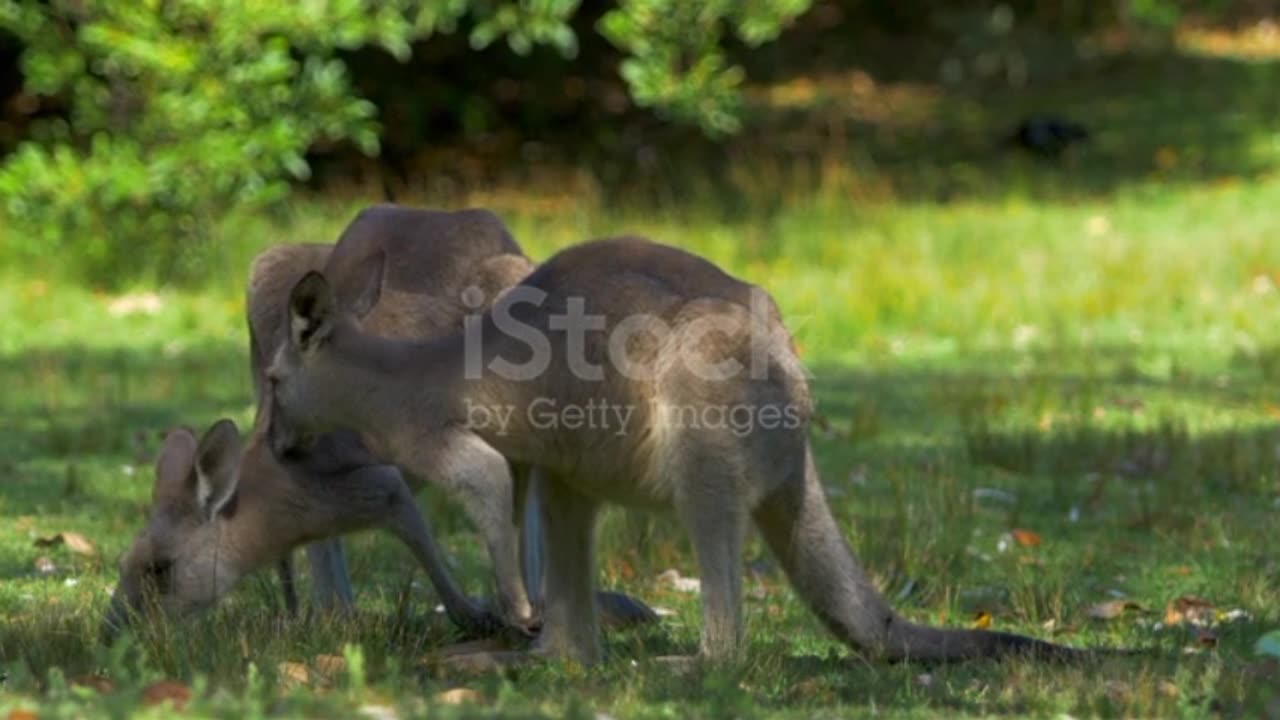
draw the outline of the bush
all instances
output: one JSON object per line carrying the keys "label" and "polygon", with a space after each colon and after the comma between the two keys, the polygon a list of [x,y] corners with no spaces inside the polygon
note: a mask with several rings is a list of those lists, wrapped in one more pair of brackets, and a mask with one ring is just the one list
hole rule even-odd
{"label": "bush", "polygon": [[[339,0],[305,4],[216,0],[0,0],[0,25],[23,43],[22,65],[27,93],[58,97],[70,109],[64,116],[42,122],[0,168],[0,197],[13,228],[9,242],[22,254],[60,260],[94,282],[112,283],[156,267],[182,273],[184,254],[223,211],[272,203],[287,195],[290,181],[308,177],[307,150],[319,141],[350,141],[368,155],[378,152],[378,128],[373,105],[357,96],[337,52],[376,45],[403,61],[416,41],[456,30],[464,17],[469,21],[471,46],[481,48],[502,39],[518,54],[545,43],[572,57],[578,44],[568,21],[578,9],[578,0]],[[735,130],[740,70],[727,62],[720,47],[727,29],[748,45],[770,41],[811,0],[714,0],[700,4],[676,0],[624,0],[599,23],[606,38],[629,54],[621,69],[637,102],[719,134]]]}

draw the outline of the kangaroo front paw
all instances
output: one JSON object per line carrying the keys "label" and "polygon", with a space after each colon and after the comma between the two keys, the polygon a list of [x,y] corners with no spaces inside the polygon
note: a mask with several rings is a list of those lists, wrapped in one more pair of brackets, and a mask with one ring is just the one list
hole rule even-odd
{"label": "kangaroo front paw", "polygon": [[489,638],[499,633],[507,626],[507,622],[499,615],[480,603],[472,602],[464,607],[446,608],[446,613],[450,620],[461,632],[464,637],[471,638]]}
{"label": "kangaroo front paw", "polygon": [[537,637],[541,630],[543,622],[542,617],[537,613],[521,616],[511,616],[506,620],[506,625],[527,638],[533,638]]}

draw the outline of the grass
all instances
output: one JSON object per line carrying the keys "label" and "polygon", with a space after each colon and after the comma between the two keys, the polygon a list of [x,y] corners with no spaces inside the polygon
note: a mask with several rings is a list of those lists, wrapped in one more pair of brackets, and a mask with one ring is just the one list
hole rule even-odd
{"label": "grass", "polygon": [[[1207,63],[1222,97],[1253,98],[1214,120],[1221,132],[1198,140],[1185,116],[1167,117],[1177,83],[1117,96],[1150,61],[1072,89],[1083,107],[1110,107],[1108,135],[1060,166],[1006,156],[935,159],[909,131],[893,153],[871,141],[872,170],[857,150],[815,166],[765,153],[728,158],[731,179],[709,176],[684,199],[630,203],[576,184],[550,192],[540,182],[414,198],[428,204],[484,203],[498,210],[537,258],[591,235],[636,231],[700,252],[775,293],[812,369],[822,418],[812,432],[834,509],[865,563],[897,607],[913,619],[962,627],[979,621],[1072,644],[1146,647],[1152,653],[1075,669],[1010,661],[934,668],[866,662],[828,638],[793,596],[756,539],[749,546],[748,650],[741,660],[694,678],[672,677],[647,662],[653,655],[696,648],[698,600],[656,579],[666,568],[697,574],[687,543],[671,518],[613,512],[601,528],[601,581],[676,612],[657,629],[610,634],[610,660],[598,670],[554,665],[479,677],[452,675],[431,661],[431,651],[453,639],[425,582],[401,547],[383,536],[359,535],[348,544],[362,612],[352,620],[282,620],[271,574],[249,579],[217,612],[184,626],[160,624],[109,650],[95,641],[118,556],[144,521],[157,431],[179,422],[203,425],[229,415],[246,427],[253,414],[240,297],[247,259],[270,243],[334,238],[363,198],[301,198],[283,217],[230,217],[219,235],[231,239],[198,259],[208,276],[198,289],[139,287],[110,295],[66,283],[56,271],[8,266],[0,290],[0,388],[0,673],[0,712],[37,708],[42,717],[148,714],[142,690],[159,679],[175,679],[195,687],[190,714],[216,716],[348,716],[365,706],[394,707],[400,716],[634,717],[1013,716],[1276,717],[1280,712],[1280,667],[1252,653],[1256,639],[1280,625],[1280,427],[1280,337],[1273,328],[1280,298],[1280,157],[1260,84],[1278,80],[1275,65],[1181,56],[1177,64]],[[1006,95],[942,93],[926,129],[980,110],[987,119],[1062,97],[1062,86]],[[423,499],[467,587],[480,589],[488,570],[476,536],[435,494]],[[94,557],[33,543],[61,531],[81,532],[99,546]],[[1171,613],[1192,596],[1213,604],[1213,627],[1201,632]],[[1193,145],[1206,160],[1188,170],[1157,151]],[[1091,618],[1096,605],[1121,597],[1135,605],[1110,621]],[[316,669],[320,656],[345,655],[347,669],[329,682]],[[442,693],[460,686],[478,693],[475,705],[448,706]],[[310,664],[310,684],[291,683],[286,663]],[[111,693],[84,687],[89,675],[108,678]],[[41,556],[56,568],[37,573]]]}

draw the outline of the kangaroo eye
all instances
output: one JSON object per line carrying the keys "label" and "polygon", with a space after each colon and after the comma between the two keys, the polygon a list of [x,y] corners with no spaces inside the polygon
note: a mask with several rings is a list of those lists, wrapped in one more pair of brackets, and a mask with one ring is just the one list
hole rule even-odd
{"label": "kangaroo eye", "polygon": [[154,588],[159,594],[166,594],[170,592],[172,583],[173,565],[173,561],[169,559],[163,559],[154,561],[147,566],[145,570],[146,579]]}

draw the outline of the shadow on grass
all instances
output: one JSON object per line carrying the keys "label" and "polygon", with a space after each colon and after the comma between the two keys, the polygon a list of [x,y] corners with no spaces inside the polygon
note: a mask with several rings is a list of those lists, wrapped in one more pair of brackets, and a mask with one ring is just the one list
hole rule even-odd
{"label": "shadow on grass", "polygon": [[0,412],[0,462],[37,458],[71,459],[88,454],[134,454],[145,459],[157,444],[159,434],[180,423],[204,428],[221,413],[238,412],[252,404],[249,372],[241,343],[207,343],[172,355],[158,351],[77,347],[0,357],[0,387],[6,388],[6,402]]}
{"label": "shadow on grass", "polygon": [[[1204,54],[1170,45],[1155,49],[1124,46],[1086,50],[1084,39],[1030,31],[1015,49],[988,43],[966,49],[951,35],[890,33],[851,19],[826,25],[815,11],[801,18],[774,42],[734,55],[748,70],[746,124],[738,135],[711,141],[694,128],[663,122],[627,103],[605,110],[603,97],[626,97],[610,63],[596,68],[567,67],[543,54],[533,65],[494,45],[479,75],[505,72],[517,97],[537,97],[545,104],[476,97],[492,113],[490,131],[471,138],[452,127],[428,134],[393,82],[371,96],[390,118],[405,116],[406,123],[390,123],[381,173],[400,176],[390,183],[430,196],[442,188],[491,188],[505,180],[536,186],[590,168],[592,189],[610,209],[717,211],[728,221],[760,222],[797,198],[818,194],[841,204],[889,197],[925,203],[1019,198],[1043,202],[1072,202],[1103,196],[1152,182],[1176,185],[1244,183],[1280,168],[1274,121],[1280,113],[1280,62]],[[1043,113],[1077,121],[1090,129],[1092,138],[1059,158],[1039,158],[1001,144],[1022,119]],[[1028,77],[1022,85],[966,77],[956,82],[944,81],[943,67],[1003,49],[1028,61]],[[377,78],[396,73],[418,78],[452,57],[445,52],[416,55],[404,67],[380,59]],[[585,79],[592,91],[584,97],[562,97]],[[340,162],[322,176],[338,175]]]}
{"label": "shadow on grass", "polygon": [[[1013,48],[994,42],[968,49],[969,54],[1010,55],[1027,64],[1027,81],[1019,87],[998,76],[983,80],[971,72],[956,82],[943,82],[943,68],[950,63],[973,60],[964,49],[933,38],[802,22],[779,41],[744,56],[753,82],[766,89],[754,105],[757,128],[735,143],[734,157],[756,148],[786,147],[790,156],[821,165],[845,148],[855,168],[878,177],[904,199],[930,201],[1002,198],[1014,194],[1051,202],[1113,193],[1133,183],[1152,180],[1175,184],[1246,181],[1280,167],[1280,152],[1274,143],[1280,95],[1272,90],[1280,79],[1280,62],[1210,55],[1169,45],[1157,50],[1128,47],[1086,50],[1086,39],[1029,32],[1019,44],[1017,32],[1007,38]],[[1092,139],[1058,159],[1040,158],[998,146],[1022,119],[1043,113],[1074,120],[1090,129]]]}
{"label": "shadow on grass", "polygon": [[[1001,589],[998,617],[1010,627],[1040,635],[1043,618],[1077,619],[1122,576],[1186,564],[1197,573],[1170,586],[1157,578],[1131,589],[1157,609],[1169,593],[1198,592],[1249,611],[1255,619],[1222,630],[1215,659],[1225,675],[1249,670],[1249,645],[1278,618],[1257,599],[1280,584],[1280,572],[1266,565],[1276,516],[1270,507],[1280,470],[1275,448],[1280,434],[1259,405],[1275,384],[1259,367],[1243,366],[1230,384],[1191,371],[1165,378],[1137,373],[1126,363],[1132,348],[1091,349],[1088,369],[1071,353],[1034,358],[1029,370],[1007,356],[973,358],[972,369],[892,367],[881,371],[818,366],[814,383],[826,421],[813,430],[834,507],[868,565],[899,607],[916,617],[950,607],[971,588]],[[215,344],[174,358],[94,350],[12,357],[0,360],[0,383],[21,389],[4,411],[5,459],[40,481],[0,486],[6,514],[36,514],[66,491],[57,469],[84,458],[144,455],[134,440],[176,422],[203,423],[252,403],[239,346]],[[1202,657],[1183,658],[1178,639],[1162,640],[1154,658],[1106,662],[1100,669],[1031,668],[1021,663],[969,663],[950,670],[894,666],[796,652],[790,633],[820,633],[818,623],[805,613],[762,622],[780,632],[752,640],[753,656],[727,686],[715,677],[694,683],[649,676],[636,680],[626,662],[605,670],[647,701],[687,701],[730,714],[742,703],[778,708],[846,703],[867,707],[1016,715],[1056,713],[1058,677],[1070,678],[1075,707],[1095,714],[1151,714],[1151,705],[1127,704],[1097,689],[1111,677],[1163,676],[1212,664]],[[248,637],[258,667],[335,652],[347,641],[386,651],[406,668],[443,638],[427,603],[411,609],[421,620],[386,612],[387,599],[406,585],[411,562],[397,543],[352,543],[363,601],[374,605],[353,624],[279,632],[273,624],[276,588],[268,573],[195,632],[158,637],[148,647],[147,665],[178,677],[204,673],[234,686],[243,677],[244,655],[238,643],[192,642],[197,637]],[[53,665],[89,673],[107,657],[88,643],[97,607],[41,606],[0,632],[0,654],[22,656],[31,675],[41,678]],[[977,560],[969,548],[982,541],[975,528],[1033,527],[1049,539],[1046,567]],[[660,520],[658,533],[641,527],[628,555],[634,580],[619,585],[640,597],[656,588],[646,582],[669,566],[677,524]],[[693,610],[677,628],[609,641],[625,657],[691,651],[700,621]],[[994,518],[972,499],[978,485],[995,485],[1017,498],[1005,516]],[[451,550],[466,578],[485,578],[483,552]],[[88,495],[96,513],[133,518],[134,505]],[[1247,701],[1250,687],[1227,684],[1214,699],[1231,708]],[[580,681],[559,676],[552,684],[520,691],[554,697],[557,686],[570,693]],[[981,688],[1008,681],[1032,688],[992,699]],[[1076,526],[1062,511],[1079,504],[1085,519]],[[1097,645],[1097,630],[1063,641]],[[767,595],[753,604],[753,614],[780,599]],[[924,672],[941,679],[927,688],[916,680]],[[1215,412],[1228,412],[1226,420],[1203,425]],[[1134,628],[1120,638],[1151,637]],[[773,568],[771,585],[785,584]]]}

